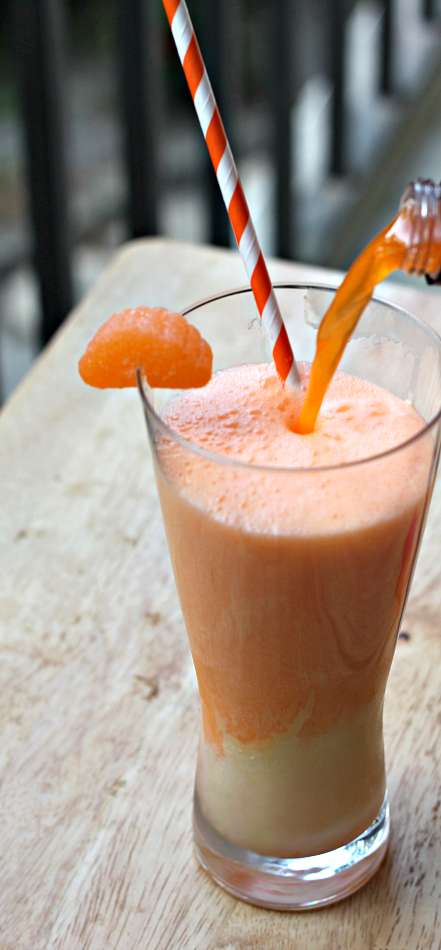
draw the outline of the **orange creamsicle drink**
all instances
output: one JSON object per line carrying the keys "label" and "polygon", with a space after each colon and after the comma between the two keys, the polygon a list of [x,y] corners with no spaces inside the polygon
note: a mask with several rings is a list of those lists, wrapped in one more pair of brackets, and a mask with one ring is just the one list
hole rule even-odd
{"label": "orange creamsicle drink", "polygon": [[[423,228],[424,208],[414,189],[394,221],[372,241],[348,273],[334,298],[329,288],[278,284],[277,296],[300,367],[302,385],[296,391],[284,386],[255,337],[239,331],[256,323],[252,291],[244,287],[195,304],[182,315],[144,306],[117,313],[94,335],[78,365],[84,382],[101,388],[139,385],[151,441],[168,543],[199,684],[202,724],[194,803],[195,847],[201,864],[231,893],[264,906],[293,909],[334,902],[362,885],[374,873],[386,851],[389,829],[381,717],[385,688],[438,463],[441,435],[441,340],[417,318],[371,296],[376,283],[398,267],[415,270],[415,247],[421,272],[434,272],[430,255],[433,234]],[[269,309],[265,323],[272,352],[276,327]],[[201,318],[203,335],[183,318],[189,314]],[[311,369],[311,328],[320,324]],[[162,418],[155,407],[157,397],[162,401]],[[203,337],[216,341],[215,354]]]}
{"label": "orange creamsicle drink", "polygon": [[[382,719],[383,698],[426,499],[434,443],[428,435],[415,438],[425,424],[413,406],[376,385],[344,373],[337,373],[330,384],[315,430],[308,436],[293,432],[303,398],[284,387],[271,364],[242,365],[216,374],[205,388],[182,393],[168,402],[162,421],[182,439],[169,438],[165,428],[156,434],[157,478],[169,548],[199,684],[203,723],[197,775],[196,801],[204,821],[232,845],[263,855],[294,858],[331,851],[358,837],[379,814],[385,795]],[[301,366],[305,389],[309,367]],[[389,451],[407,442],[407,449]]]}
{"label": "orange creamsicle drink", "polygon": [[[386,851],[389,829],[382,728],[385,687],[439,457],[441,406],[441,342],[420,320],[382,301],[351,295],[349,275],[334,301],[331,289],[288,284],[276,288],[299,362],[302,385],[297,392],[284,385],[266,357],[250,289],[231,291],[196,304],[187,312],[200,326],[188,325],[183,315],[146,308],[122,311],[100,328],[79,363],[83,379],[95,386],[133,386],[138,379],[151,441],[169,549],[198,678],[202,716],[194,805],[194,838],[199,861],[231,893],[264,906],[292,909],[331,903],[361,886],[376,871]],[[316,326],[323,313],[312,372],[310,366]],[[333,374],[343,338],[348,338],[339,373]],[[214,354],[204,337],[217,341]]]}

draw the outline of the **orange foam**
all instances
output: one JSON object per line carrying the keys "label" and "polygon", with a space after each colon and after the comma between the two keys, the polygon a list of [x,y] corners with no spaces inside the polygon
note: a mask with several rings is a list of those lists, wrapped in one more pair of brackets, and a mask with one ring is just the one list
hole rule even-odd
{"label": "orange foam", "polygon": [[[385,390],[360,378],[340,372],[335,374],[329,387],[315,431],[305,437],[296,431],[303,395],[283,385],[273,363],[239,366],[215,374],[205,389],[171,400],[164,411],[164,418],[169,426],[194,444],[228,458],[274,467],[303,468],[337,465],[374,456],[404,442],[424,426],[421,416],[407,403]],[[311,367],[307,364],[299,364],[303,391],[307,388]]]}
{"label": "orange foam", "polygon": [[134,309],[126,309],[112,316],[96,333],[79,362],[79,371],[83,381],[97,388],[120,388],[137,386],[136,373],[138,368],[143,371],[151,387],[188,389],[204,386],[211,379],[212,353],[207,341],[203,340],[198,330],[187,322],[182,315],[159,307],[153,308],[139,307]]}

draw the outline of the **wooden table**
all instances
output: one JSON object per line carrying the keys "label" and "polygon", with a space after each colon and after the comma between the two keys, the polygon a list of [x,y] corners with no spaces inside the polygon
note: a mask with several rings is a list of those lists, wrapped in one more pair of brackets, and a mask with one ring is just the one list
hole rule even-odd
{"label": "wooden table", "polygon": [[[81,383],[75,365],[93,331],[115,310],[142,303],[178,309],[213,292],[246,283],[242,263],[232,252],[146,239],[126,246],[46,351],[0,415],[1,534],[0,621],[1,668],[0,819],[0,950],[291,950],[434,950],[441,946],[441,740],[440,536],[441,494],[437,488],[404,626],[411,639],[399,641],[387,694],[385,725],[393,829],[390,853],[378,874],[362,891],[338,905],[315,912],[291,914],[261,910],[237,901],[213,884],[197,865],[192,852],[191,807],[198,725],[196,683],[172,577],[154,485],[142,412],[136,392],[93,391]],[[422,315],[441,331],[441,295],[415,280],[414,288],[390,285],[387,294]],[[274,261],[270,268],[274,279],[310,277],[327,281],[332,274],[298,265]]]}

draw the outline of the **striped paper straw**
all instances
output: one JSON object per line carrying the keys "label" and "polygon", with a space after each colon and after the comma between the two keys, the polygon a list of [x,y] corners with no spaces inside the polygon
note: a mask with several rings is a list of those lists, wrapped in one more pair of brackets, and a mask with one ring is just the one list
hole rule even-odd
{"label": "striped paper straw", "polygon": [[280,311],[239,178],[236,167],[189,15],[185,0],[163,0],[164,6],[214,168],[231,223],[265,330],[272,347],[272,353],[276,368],[281,378],[296,388],[300,385],[300,377]]}

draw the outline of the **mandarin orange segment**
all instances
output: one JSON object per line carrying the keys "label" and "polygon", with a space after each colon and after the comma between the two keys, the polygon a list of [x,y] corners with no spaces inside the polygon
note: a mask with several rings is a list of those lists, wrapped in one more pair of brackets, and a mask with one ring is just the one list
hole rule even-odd
{"label": "mandarin orange segment", "polygon": [[79,362],[79,372],[85,383],[98,388],[120,388],[137,386],[136,371],[139,367],[145,374],[151,387],[189,389],[206,385],[211,377],[212,359],[211,348],[194,326],[190,325],[182,315],[159,307],[153,308],[139,307],[134,309],[126,309],[112,316],[96,333]]}

